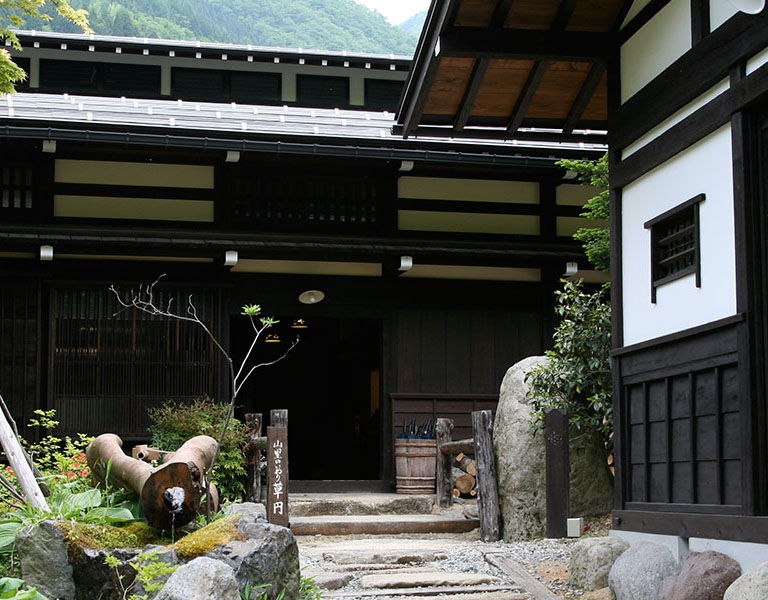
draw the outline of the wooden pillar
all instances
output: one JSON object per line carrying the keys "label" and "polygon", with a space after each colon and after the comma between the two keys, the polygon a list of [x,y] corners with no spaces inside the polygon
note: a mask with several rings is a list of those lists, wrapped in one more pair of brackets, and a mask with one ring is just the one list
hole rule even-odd
{"label": "wooden pillar", "polygon": [[496,541],[500,539],[500,514],[496,466],[492,438],[493,425],[492,412],[488,410],[472,412],[472,422],[474,439],[478,496],[478,509],[480,522],[481,538],[484,542]]}
{"label": "wooden pillar", "polygon": [[268,457],[267,494],[267,516],[270,523],[287,527],[289,523],[288,506],[288,483],[289,479],[288,460],[288,451],[287,428],[283,426],[269,426],[267,430],[267,453]]}
{"label": "wooden pillar", "polygon": [[22,489],[23,494],[31,506],[45,512],[50,512],[49,507],[24,453],[19,441],[6,417],[4,412],[0,409],[0,443]]}
{"label": "wooden pillar", "polygon": [[275,427],[285,427],[287,430],[288,424],[288,409],[273,409],[270,413],[270,426]]}
{"label": "wooden pillar", "polygon": [[563,409],[547,409],[545,420],[546,460],[546,532],[548,538],[563,538],[567,536],[567,520],[569,512],[570,465],[569,452],[568,412]]}
{"label": "wooden pillar", "polygon": [[437,482],[436,486],[437,502],[440,507],[447,508],[453,505],[453,488],[452,469],[451,465],[452,455],[443,453],[441,449],[444,444],[451,441],[451,434],[454,427],[453,420],[445,418],[438,418],[436,422],[436,426],[435,430],[437,443],[437,461],[436,476]]}
{"label": "wooden pillar", "polygon": [[249,442],[247,447],[246,458],[247,465],[246,490],[246,501],[251,502],[259,502],[261,498],[261,450],[255,447],[252,442],[253,438],[260,437],[262,430],[262,413],[250,413],[245,415],[245,420],[248,431],[248,438]]}

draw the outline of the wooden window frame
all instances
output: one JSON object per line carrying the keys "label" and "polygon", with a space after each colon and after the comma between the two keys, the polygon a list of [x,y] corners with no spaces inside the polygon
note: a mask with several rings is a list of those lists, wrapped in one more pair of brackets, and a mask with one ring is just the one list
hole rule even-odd
{"label": "wooden window frame", "polygon": [[[691,274],[695,274],[695,284],[697,288],[701,287],[700,232],[699,204],[705,200],[705,194],[701,193],[644,223],[644,228],[649,229],[651,234],[651,302],[656,304],[656,290],[660,286]],[[693,235],[693,248],[686,250],[684,254],[692,252],[693,256],[692,264],[665,275],[659,275],[659,270],[662,262],[670,260],[670,258],[662,258],[663,243],[669,241],[669,237],[660,239],[660,233],[666,225],[681,218],[689,209],[692,213],[692,223],[688,229]],[[675,238],[686,232],[682,231],[674,234]],[[680,259],[680,255],[671,258]]]}

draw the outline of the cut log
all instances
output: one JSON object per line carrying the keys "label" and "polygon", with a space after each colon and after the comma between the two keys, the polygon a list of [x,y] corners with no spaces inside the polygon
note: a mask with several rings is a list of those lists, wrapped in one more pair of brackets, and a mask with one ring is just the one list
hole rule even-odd
{"label": "cut log", "polygon": [[457,498],[459,498],[461,494],[460,490],[454,487],[453,490],[453,495],[454,499]]}
{"label": "cut log", "polygon": [[456,456],[455,461],[455,466],[460,469],[464,472],[474,476],[476,476],[476,461],[472,459],[463,453],[461,453]]}
{"label": "cut log", "polygon": [[[95,482],[103,487],[108,479],[110,485],[136,491],[140,496],[145,515],[152,526],[159,529],[168,529],[174,526],[179,527],[191,521],[199,511],[206,487],[206,474],[216,453],[216,440],[207,436],[197,436],[184,443],[176,452],[167,454],[164,463],[157,467],[125,455],[122,450],[122,440],[115,434],[101,434],[86,449],[87,460]],[[218,494],[215,486],[211,485],[209,498],[213,513],[217,510]]]}
{"label": "cut log", "polygon": [[454,469],[454,487],[459,490],[463,494],[467,494],[476,486],[476,480],[474,476],[465,473],[458,469]]}
{"label": "cut log", "polygon": [[468,453],[474,451],[474,440],[471,438],[462,440],[449,441],[440,445],[440,452],[444,455],[455,455],[461,453]]}

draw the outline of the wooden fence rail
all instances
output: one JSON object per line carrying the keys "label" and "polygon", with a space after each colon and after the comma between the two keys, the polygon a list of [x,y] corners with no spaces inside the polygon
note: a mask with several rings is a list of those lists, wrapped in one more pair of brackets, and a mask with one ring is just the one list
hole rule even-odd
{"label": "wooden fence rail", "polygon": [[437,496],[438,506],[446,508],[453,505],[453,497],[452,463],[454,455],[461,453],[474,453],[477,467],[478,508],[482,541],[497,541],[500,537],[500,515],[496,467],[492,441],[493,420],[490,409],[472,412],[473,438],[455,441],[450,438],[454,427],[453,420],[439,417],[436,424],[437,454]]}

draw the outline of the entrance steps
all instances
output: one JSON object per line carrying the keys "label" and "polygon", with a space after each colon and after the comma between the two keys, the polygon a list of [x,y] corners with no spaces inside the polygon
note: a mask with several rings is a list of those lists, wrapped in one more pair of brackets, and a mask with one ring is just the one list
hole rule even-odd
{"label": "entrance steps", "polygon": [[377,535],[414,534],[454,534],[467,533],[479,527],[479,521],[475,518],[467,518],[462,507],[457,504],[453,509],[436,511],[434,505],[434,495],[364,494],[343,493],[339,494],[291,494],[289,502],[290,526],[295,535]]}

